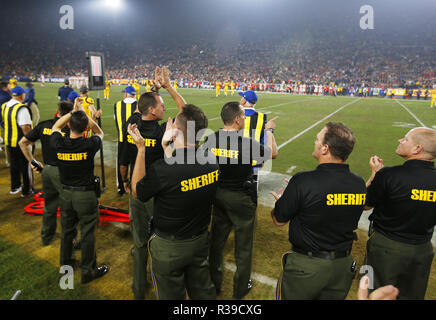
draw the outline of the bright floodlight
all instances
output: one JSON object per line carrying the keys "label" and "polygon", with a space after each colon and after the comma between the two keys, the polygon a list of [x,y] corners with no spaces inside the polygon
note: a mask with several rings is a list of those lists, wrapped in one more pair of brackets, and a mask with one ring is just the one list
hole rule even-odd
{"label": "bright floodlight", "polygon": [[120,0],[105,0],[105,6],[106,4],[109,8],[116,9],[120,8],[122,4],[122,1]]}

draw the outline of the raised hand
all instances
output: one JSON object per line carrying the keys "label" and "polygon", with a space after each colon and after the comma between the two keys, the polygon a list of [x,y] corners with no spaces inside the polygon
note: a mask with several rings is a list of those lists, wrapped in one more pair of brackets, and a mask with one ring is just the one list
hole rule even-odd
{"label": "raised hand", "polygon": [[160,81],[162,87],[166,89],[171,86],[170,75],[171,74],[169,69],[168,68],[164,66],[161,70]]}
{"label": "raised hand", "polygon": [[152,83],[156,90],[158,90],[162,87],[161,82],[161,70],[159,66],[156,66],[154,77],[154,80],[152,80]]}

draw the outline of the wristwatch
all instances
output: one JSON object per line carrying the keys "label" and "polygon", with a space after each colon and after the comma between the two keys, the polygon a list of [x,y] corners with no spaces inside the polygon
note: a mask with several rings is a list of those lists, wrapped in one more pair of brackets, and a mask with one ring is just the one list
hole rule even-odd
{"label": "wristwatch", "polygon": [[267,128],[269,129],[265,129],[265,131],[270,131],[273,135],[274,133],[274,129],[272,128]]}

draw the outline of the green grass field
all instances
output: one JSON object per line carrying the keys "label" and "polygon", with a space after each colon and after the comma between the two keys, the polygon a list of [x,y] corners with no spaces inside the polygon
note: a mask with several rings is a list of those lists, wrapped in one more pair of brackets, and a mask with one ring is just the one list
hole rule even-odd
{"label": "green grass field", "polygon": [[[297,96],[261,93],[256,108],[268,114],[268,119],[278,115],[275,137],[280,148],[278,158],[272,163],[272,172],[288,176],[300,171],[313,169],[317,164],[311,155],[316,134],[327,121],[340,121],[352,128],[357,139],[356,146],[348,162],[352,171],[366,179],[370,174],[368,162],[371,155],[376,154],[383,158],[385,165],[394,165],[402,163],[402,159],[394,154],[398,141],[409,129],[423,124],[429,127],[436,126],[436,110],[429,108],[430,101],[413,101],[372,98],[360,99],[349,97]],[[130,291],[132,271],[132,264],[129,252],[132,242],[129,232],[110,225],[100,225],[97,235],[97,253],[100,261],[111,265],[111,272],[103,278],[87,286],[76,285],[75,293],[65,293],[56,287],[60,276],[58,267],[59,247],[59,235],[52,246],[41,248],[39,236],[41,217],[22,216],[25,201],[9,194],[9,174],[4,165],[4,157],[0,157],[0,200],[5,205],[0,211],[0,294],[0,299],[6,299],[13,295],[13,289],[25,288],[22,299],[93,299],[97,298],[132,299]],[[270,208],[260,204],[258,211],[258,220],[255,242],[253,272],[258,276],[254,280],[254,287],[246,299],[274,299],[275,293],[271,280],[276,280],[280,272],[280,256],[290,248],[287,238],[287,227],[277,228],[273,226],[269,214]],[[209,118],[209,128],[215,130],[223,126],[219,116],[222,105],[231,100],[239,101],[239,95],[215,98],[215,91],[190,89],[179,89],[187,102],[203,108]],[[114,86],[111,90],[110,101],[100,99],[103,112],[102,123],[106,144],[115,144],[116,134],[113,116],[113,104],[122,98],[122,87]],[[61,85],[47,84],[44,88],[35,83],[36,97],[39,104],[41,120],[52,118],[57,106],[57,88]],[[106,175],[108,189],[100,200],[106,204],[127,208],[128,197],[117,197],[114,180],[115,170],[108,167]],[[233,236],[230,236],[224,254],[228,267],[225,271],[222,299],[231,299],[232,290]],[[360,266],[363,260],[366,240],[365,232],[359,231],[359,240],[354,244],[353,255]],[[426,298],[436,300],[436,272],[434,263]],[[169,95],[161,91],[167,109],[166,117],[176,115],[177,109]],[[348,298],[354,299],[357,286],[355,279]],[[154,299],[152,287],[147,291],[147,299]],[[35,268],[23,268],[23,260]],[[281,183],[282,176],[278,175],[277,185]],[[40,187],[40,177],[36,176],[36,182]],[[96,99],[96,92],[91,92],[90,96]],[[256,281],[265,276],[268,281]],[[111,155],[105,152],[105,159]]]}
{"label": "green grass field", "polygon": [[[419,122],[395,100],[375,98],[361,99],[350,97],[298,96],[264,93],[260,93],[256,109],[268,113],[268,119],[278,115],[277,128],[275,133],[276,141],[279,146],[325,117],[351,102],[356,101],[320,123],[280,149],[279,156],[273,163],[272,171],[284,174],[292,166],[296,166],[294,173],[300,171],[312,169],[316,165],[316,161],[311,158],[315,136],[327,121],[341,121],[354,131],[357,141],[355,148],[348,161],[352,170],[365,178],[370,174],[368,163],[369,157],[376,154],[384,159],[386,165],[400,164],[403,160],[394,154],[398,141],[411,127],[420,126]],[[217,99],[213,90],[179,89],[186,101],[202,108],[209,118],[209,128],[215,130],[221,127],[222,123],[219,117],[222,105],[229,101],[240,101],[239,95],[225,97],[222,93]],[[113,104],[122,98],[122,86],[111,86],[110,101],[102,99],[103,92],[100,92],[100,101],[103,112],[102,123],[106,141],[116,141],[116,132],[113,115]],[[43,88],[36,84],[35,89],[42,120],[52,117],[56,109],[58,85],[48,84]],[[436,110],[429,108],[430,101],[418,101],[398,100],[428,127],[436,126]],[[160,90],[167,108],[166,117],[173,116],[178,112],[175,104],[165,90]],[[96,92],[91,92],[90,96],[96,99]],[[141,91],[146,91],[142,86]]]}

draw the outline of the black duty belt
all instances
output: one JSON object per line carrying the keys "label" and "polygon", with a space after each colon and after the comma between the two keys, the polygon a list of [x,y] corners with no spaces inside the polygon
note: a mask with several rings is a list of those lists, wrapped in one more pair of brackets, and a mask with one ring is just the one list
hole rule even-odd
{"label": "black duty belt", "polygon": [[349,256],[351,252],[351,250],[341,251],[323,251],[313,252],[304,250],[293,246],[292,251],[309,256],[314,257],[331,260],[342,258]]}
{"label": "black duty belt", "polygon": [[73,186],[62,185],[62,186],[64,190],[81,191],[90,191],[95,190],[95,189],[94,185],[82,186],[79,187]]}
{"label": "black duty belt", "polygon": [[177,236],[167,233],[161,231],[157,229],[155,229],[154,232],[156,235],[164,239],[172,241],[175,240],[187,240],[191,239],[196,238],[203,234],[203,233],[207,231],[205,230],[197,234],[190,236]]}

